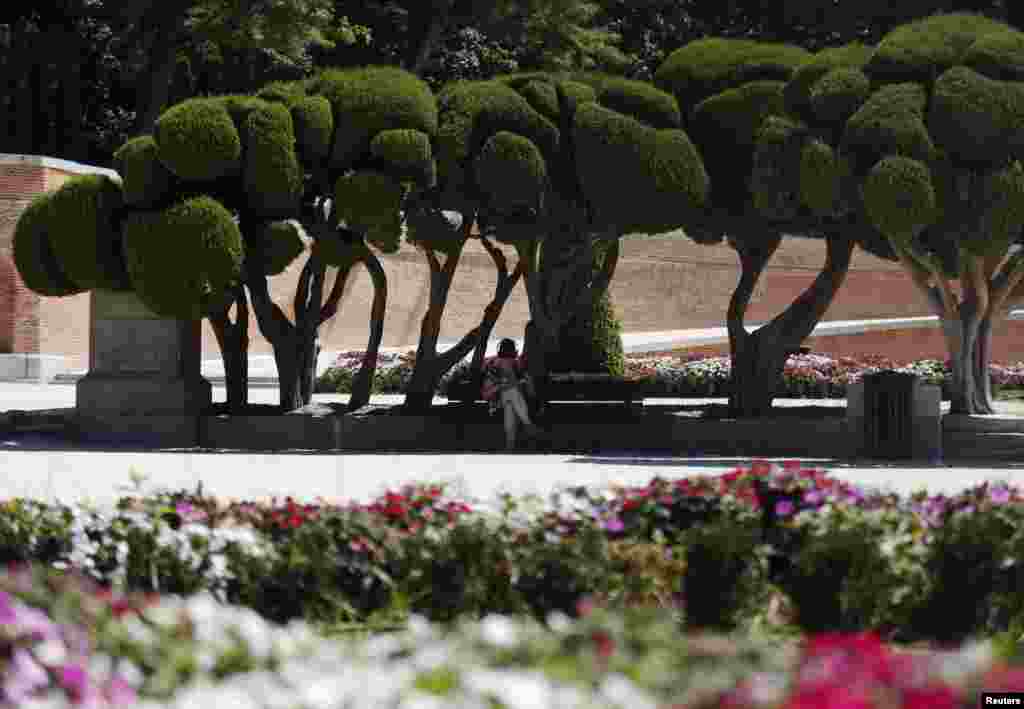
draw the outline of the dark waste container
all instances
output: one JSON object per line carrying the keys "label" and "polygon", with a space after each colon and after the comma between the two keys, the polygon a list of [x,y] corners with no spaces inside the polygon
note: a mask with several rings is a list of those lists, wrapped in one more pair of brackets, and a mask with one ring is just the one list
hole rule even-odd
{"label": "dark waste container", "polygon": [[864,388],[864,438],[865,454],[870,457],[889,459],[908,459],[913,457],[914,427],[914,399],[920,380],[919,375],[891,370],[883,371],[863,376]]}

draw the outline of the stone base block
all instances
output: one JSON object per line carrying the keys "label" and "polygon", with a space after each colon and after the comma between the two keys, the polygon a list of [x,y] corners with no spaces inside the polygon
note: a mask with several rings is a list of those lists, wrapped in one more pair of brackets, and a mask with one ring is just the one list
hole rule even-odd
{"label": "stone base block", "polygon": [[[940,460],[943,454],[942,435],[941,387],[934,385],[919,385],[913,402],[914,430],[914,439],[912,443],[912,458],[924,460]],[[850,440],[849,454],[855,457],[865,457],[868,453],[865,436],[864,382],[858,382],[848,385],[847,402],[847,417]]]}
{"label": "stone base block", "polygon": [[251,450],[332,450],[340,448],[341,419],[335,416],[289,415],[247,416],[228,415],[203,417],[201,425],[200,445],[207,448]]}
{"label": "stone base block", "polygon": [[78,440],[83,442],[118,445],[137,445],[144,448],[196,448],[200,442],[200,417],[196,415],[142,415],[134,416],[91,414],[77,412],[70,422],[71,433]]}
{"label": "stone base block", "polygon": [[135,376],[89,373],[76,384],[76,410],[85,415],[118,416],[188,416],[197,415],[212,404],[212,385],[200,376],[167,378],[148,376]]}

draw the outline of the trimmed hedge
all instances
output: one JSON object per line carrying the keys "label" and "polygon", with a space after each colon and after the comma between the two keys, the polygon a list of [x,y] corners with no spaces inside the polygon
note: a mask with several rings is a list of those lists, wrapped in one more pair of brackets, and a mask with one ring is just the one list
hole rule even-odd
{"label": "trimmed hedge", "polygon": [[404,192],[401,184],[389,176],[379,172],[363,171],[338,178],[335,188],[335,206],[338,216],[348,227],[365,236],[366,240],[386,253],[393,253],[399,249],[402,225],[400,209]]}
{"label": "trimmed hedge", "polygon": [[115,219],[123,204],[121,186],[106,176],[96,175],[85,175],[70,178],[53,194],[47,205],[54,223],[48,234],[53,254],[60,264],[62,272],[73,282],[83,289],[131,290],[121,251],[121,239]]}
{"label": "trimmed hedge", "polygon": [[812,139],[804,143],[800,153],[799,183],[801,203],[810,209],[815,215],[827,217],[836,215],[844,211],[842,187],[848,168],[846,161],[840,158],[830,146],[817,139]]}
{"label": "trimmed hedge", "polygon": [[770,220],[786,220],[796,215],[799,209],[801,196],[801,170],[802,152],[808,133],[806,126],[795,121],[777,116],[769,116],[763,124],[753,158],[750,185],[754,208],[760,215]]}
{"label": "trimmed hedge", "polygon": [[330,156],[334,127],[334,120],[330,103],[327,99],[321,96],[307,96],[294,103],[291,108],[296,140],[296,144],[300,159],[307,163],[324,161]]}
{"label": "trimmed hedge", "polygon": [[277,81],[267,84],[256,92],[256,97],[269,102],[281,103],[288,107],[290,107],[305,97],[306,93],[304,82],[300,81]]}
{"label": "trimmed hedge", "polygon": [[170,171],[182,179],[196,181],[211,181],[239,171],[242,147],[240,135],[222,100],[204,98],[187,100],[166,110],[156,121],[154,135],[158,148],[159,159]]}
{"label": "trimmed hedge", "polygon": [[631,118],[595,104],[585,104],[577,110],[575,121],[577,170],[585,195],[600,222],[617,229],[622,233],[661,233],[677,228],[684,220],[687,210],[704,205],[708,192],[708,178],[698,152],[684,131],[657,131]]}
{"label": "trimmed hedge", "polygon": [[884,37],[865,68],[865,73],[874,80],[889,82],[930,82],[941,73],[963,62],[971,47],[979,39],[988,35],[1008,33],[1010,29],[1007,25],[980,15],[964,13],[953,13],[931,16],[897,27]]}
{"label": "trimmed hedge", "polygon": [[123,177],[123,191],[125,204],[134,207],[146,208],[155,206],[170,197],[173,183],[173,175],[159,160],[157,143],[151,135],[144,135],[129,140],[114,153],[115,170]]}
{"label": "trimmed hedge", "polygon": [[432,137],[438,130],[438,108],[433,94],[427,84],[409,72],[394,67],[372,66],[364,68],[326,71],[310,81],[308,92],[313,95],[322,95],[330,101],[337,126],[331,156],[331,166],[336,169],[345,169],[353,166],[366,154],[374,137],[382,131],[393,129],[416,129]]}
{"label": "trimmed hedge", "polygon": [[972,44],[963,57],[963,64],[992,79],[1008,81],[1024,81],[1024,32],[1014,31],[1010,32],[998,32],[981,36]]}
{"label": "trimmed hedge", "polygon": [[694,109],[694,129],[695,137],[706,153],[715,153],[723,149],[731,151],[737,148],[747,148],[755,145],[762,123],[767,116],[780,114],[784,111],[783,90],[785,83],[778,81],[755,81],[717,94],[699,103]]}
{"label": "trimmed hedge", "polygon": [[833,125],[845,123],[867,100],[871,92],[871,83],[867,76],[860,69],[846,68],[838,68],[830,71],[818,80],[810,90],[810,104],[815,118],[824,123]]}
{"label": "trimmed hedge", "polygon": [[971,232],[965,235],[961,242],[966,249],[978,255],[996,257],[1004,255],[1011,244],[1019,239],[1024,228],[1024,169],[1019,162],[1014,162],[1011,166],[986,174],[980,182],[981,198],[977,201],[983,205],[981,228],[976,232]]}
{"label": "trimmed hedge", "polygon": [[745,39],[705,38],[693,41],[674,51],[658,69],[655,76],[656,85],[674,95],[684,113],[705,99],[728,89],[758,80],[788,81],[799,67],[814,56],[802,48],[784,44],[764,43]]}
{"label": "trimmed hedge", "polygon": [[868,100],[848,121],[842,140],[842,150],[850,155],[859,173],[863,173],[879,160],[888,155],[901,155],[927,162],[934,154],[935,148],[923,121],[927,93],[923,85],[912,83],[902,83],[885,86],[873,94]]}
{"label": "trimmed hedge", "polygon": [[532,107],[523,96],[505,84],[495,81],[480,82],[457,82],[445,88],[441,93],[441,122],[437,138],[439,170],[443,180],[454,180],[456,184],[463,184],[467,176],[459,173],[471,167],[471,162],[491,136],[500,131],[506,131],[520,135],[534,142],[546,159],[556,155],[560,139],[559,132],[555,125]]}
{"label": "trimmed hedge", "polygon": [[806,62],[800,65],[794,72],[791,79],[787,84],[784,93],[786,111],[804,120],[812,119],[811,91],[814,85],[827,74],[836,69],[862,70],[872,55],[874,47],[855,42],[838,47],[824,49],[816,53]]}
{"label": "trimmed hedge", "polygon": [[129,214],[123,224],[125,258],[133,286],[140,299],[155,313],[172,318],[191,320],[204,318],[212,305],[223,300],[224,295],[240,277],[243,254],[242,236],[229,211],[214,199],[205,196],[189,199],[161,212],[140,212]]}
{"label": "trimmed hedge", "polygon": [[679,128],[682,124],[682,118],[678,102],[672,94],[663,91],[648,83],[615,76],[595,74],[584,74],[579,77],[580,81],[592,87],[596,93],[596,100],[603,106],[633,118],[654,128],[663,129]]}
{"label": "trimmed hedge", "polygon": [[934,221],[936,214],[936,197],[930,171],[926,163],[899,155],[885,158],[873,168],[865,181],[863,191],[866,212],[871,221],[883,234],[901,243],[909,243]]}
{"label": "trimmed hedge", "polygon": [[617,316],[609,291],[605,291],[591,301],[590,305],[570,319],[560,333],[558,350],[551,358],[550,368],[552,372],[569,372],[606,374],[620,377],[624,375],[625,359],[622,338],[622,322]]}
{"label": "trimmed hedge", "polygon": [[475,161],[475,176],[478,187],[486,196],[490,204],[499,208],[513,208],[519,206],[539,208],[546,187],[547,175],[545,160],[536,145],[527,138],[507,131],[500,131],[491,137],[480,152]]}
{"label": "trimmed hedge", "polygon": [[281,275],[306,249],[306,243],[300,234],[296,225],[288,221],[275,221],[269,223],[260,233],[258,243],[250,245],[247,241],[246,248],[259,249],[264,275],[271,276]]}
{"label": "trimmed hedge", "polygon": [[370,147],[370,152],[377,166],[399,181],[412,182],[422,187],[431,187],[436,179],[436,173],[429,136],[420,131],[411,129],[383,131],[374,138]]}
{"label": "trimmed hedge", "polygon": [[269,103],[250,112],[247,122],[247,151],[244,173],[244,185],[247,201],[247,206],[251,213],[266,216],[288,216],[296,211],[303,188],[303,172],[294,153],[295,139],[291,115],[287,108],[280,104]]}
{"label": "trimmed hedge", "polygon": [[65,296],[84,292],[85,289],[72,282],[64,272],[53,251],[50,240],[51,233],[62,226],[52,207],[54,193],[46,193],[35,198],[21,214],[16,224],[13,239],[13,260],[24,284],[33,292],[45,296]]}
{"label": "trimmed hedge", "polygon": [[989,79],[962,65],[944,72],[935,83],[928,124],[937,144],[958,161],[970,164],[988,164],[1003,161],[1008,154],[1024,158],[1024,85]]}

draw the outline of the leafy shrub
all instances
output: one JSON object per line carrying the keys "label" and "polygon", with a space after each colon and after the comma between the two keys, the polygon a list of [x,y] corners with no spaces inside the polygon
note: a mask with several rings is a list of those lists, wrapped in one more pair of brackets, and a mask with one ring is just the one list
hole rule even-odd
{"label": "leafy shrub", "polygon": [[303,172],[294,151],[295,135],[291,115],[286,107],[278,104],[269,104],[250,112],[246,124],[246,156],[243,179],[248,209],[251,213],[267,216],[289,216],[296,211],[303,188]]}
{"label": "leafy shrub", "polygon": [[209,181],[237,172],[240,166],[242,147],[240,134],[223,101],[212,99],[189,99],[166,110],[156,121],[154,132],[160,161],[180,178],[192,181]]}
{"label": "leafy shrub", "polygon": [[114,155],[115,166],[117,171],[123,178],[124,203],[130,206],[143,208],[156,206],[168,197],[172,189],[173,175],[159,160],[157,143],[151,135],[145,135],[131,139],[121,146]]}
{"label": "leafy shrub", "polygon": [[54,252],[51,242],[51,234],[65,225],[56,216],[53,209],[54,193],[47,193],[34,198],[18,218],[13,239],[13,258],[19,274],[26,287],[38,294],[48,296],[65,296],[80,293],[86,290],[71,281],[64,271]]}

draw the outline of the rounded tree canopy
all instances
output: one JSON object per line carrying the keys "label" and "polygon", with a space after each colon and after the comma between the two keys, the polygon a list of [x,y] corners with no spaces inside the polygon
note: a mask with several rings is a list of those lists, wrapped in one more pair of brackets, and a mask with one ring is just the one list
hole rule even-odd
{"label": "rounded tree canopy", "polygon": [[286,216],[295,212],[303,187],[303,172],[295,153],[295,137],[291,114],[284,105],[273,103],[266,103],[249,112],[246,125],[246,142],[247,150],[243,177],[247,208],[250,213],[265,216]]}
{"label": "rounded tree canopy", "polygon": [[311,95],[322,95],[330,101],[337,127],[331,159],[332,168],[343,169],[351,167],[366,155],[375,136],[382,131],[394,129],[415,129],[432,137],[438,130],[438,109],[434,96],[427,84],[412,74],[394,67],[373,66],[364,68],[326,71],[309,82],[308,90]]}
{"label": "rounded tree canopy", "polygon": [[526,99],[507,84],[497,81],[456,82],[444,88],[439,97],[441,108],[438,136],[438,165],[441,178],[447,185],[455,185],[460,191],[473,186],[473,161],[488,140],[496,133],[505,131],[519,135],[532,141],[548,160],[556,154],[560,139],[559,132],[554,123],[532,107]]}
{"label": "rounded tree canopy", "polygon": [[799,212],[801,193],[801,170],[802,150],[808,135],[808,129],[804,124],[779,116],[771,116],[764,122],[753,157],[750,185],[754,207],[759,214],[771,221],[782,221],[791,219]]}
{"label": "rounded tree canopy", "polygon": [[275,276],[284,272],[307,249],[307,244],[298,227],[290,221],[275,221],[267,224],[265,228],[260,232],[258,244],[254,245],[263,258],[263,271],[265,276]]}
{"label": "rounded tree canopy", "polygon": [[580,81],[592,87],[596,93],[596,101],[605,107],[634,118],[647,125],[660,129],[678,128],[683,124],[678,102],[672,94],[663,91],[648,83],[615,76],[596,74],[583,74],[578,77]]}
{"label": "rounded tree canopy", "polygon": [[577,173],[585,195],[598,220],[608,228],[621,233],[660,233],[677,228],[684,223],[687,211],[703,206],[708,192],[708,178],[699,154],[682,130],[657,130],[629,117],[595,104],[585,104],[577,110],[575,118],[575,141]]}
{"label": "rounded tree canopy", "polygon": [[865,103],[871,92],[871,82],[863,71],[853,68],[837,68],[828,72],[812,85],[810,93],[810,105],[814,118],[821,123],[833,125],[845,122]]}
{"label": "rounded tree canopy", "polygon": [[370,171],[362,171],[338,178],[335,189],[335,206],[338,217],[348,228],[365,235],[366,240],[385,253],[393,253],[399,249],[402,227],[401,209],[405,191],[401,184],[391,177],[382,173]]}
{"label": "rounded tree canopy", "polygon": [[800,153],[799,184],[801,203],[817,216],[824,217],[838,216],[848,212],[851,208],[849,201],[845,199],[844,182],[850,178],[850,167],[846,160],[837,156],[832,147],[817,139],[810,139],[803,143]]}
{"label": "rounded tree canopy", "polygon": [[114,154],[115,168],[122,177],[125,204],[133,207],[144,208],[156,206],[168,198],[173,188],[173,177],[169,170],[159,161],[157,144],[152,136],[144,135],[129,140]]}
{"label": "rounded tree canopy", "polygon": [[168,109],[157,119],[154,135],[158,148],[158,158],[173,173],[186,181],[211,181],[239,171],[242,148],[240,135],[223,101],[215,99],[203,98],[187,100]]}
{"label": "rounded tree canopy", "polygon": [[331,148],[334,128],[334,121],[330,102],[322,96],[307,96],[296,101],[291,107],[297,147],[301,159],[305,164],[320,163],[329,157]]}
{"label": "rounded tree canopy", "polygon": [[546,186],[547,172],[545,160],[536,145],[528,138],[506,131],[499,131],[488,140],[476,158],[475,167],[476,184],[486,197],[489,204],[500,211],[514,211],[518,208],[540,208]]}
{"label": "rounded tree canopy", "polygon": [[[981,51],[971,54],[972,47],[981,39],[1013,32],[1009,26],[981,15],[965,13],[952,13],[931,16],[897,27],[883,38],[864,69],[866,74],[874,80],[889,83],[918,82],[929,83],[946,70],[965,63],[970,54],[980,67],[986,64],[982,57],[991,59],[1003,53]],[[1011,51],[1007,53],[1011,59],[1015,56],[1019,62],[1020,54]],[[993,46],[988,39],[987,47]],[[1013,45],[1001,44],[1006,48]]]}
{"label": "rounded tree canopy", "polygon": [[927,162],[934,154],[934,147],[924,122],[924,110],[927,99],[926,88],[917,83],[902,83],[884,86],[872,95],[864,105],[848,120],[842,140],[842,150],[850,155],[859,174],[863,174],[880,159],[888,155],[902,155]]}
{"label": "rounded tree canopy", "polygon": [[49,233],[50,244],[63,272],[73,282],[85,289],[126,290],[130,288],[121,253],[121,239],[115,217],[124,204],[121,186],[106,176],[86,175],[71,178],[54,193],[47,204],[55,224]]}
{"label": "rounded tree canopy", "polygon": [[693,128],[694,136],[707,152],[717,152],[714,148],[750,148],[754,146],[762,124],[767,116],[780,114],[783,110],[783,90],[785,83],[778,81],[754,81],[735,88],[726,90],[703,101],[694,108]]}
{"label": "rounded tree canopy", "polygon": [[964,66],[957,66],[943,73],[935,83],[928,119],[928,126],[937,144],[960,163],[980,165],[999,163],[1008,157],[1024,159],[1024,82],[1006,82],[989,79]]}
{"label": "rounded tree canopy", "polygon": [[373,159],[374,166],[401,182],[410,182],[418,186],[426,188],[432,186],[436,179],[436,174],[429,135],[414,129],[385,130],[377,135],[371,143],[370,152]]}
{"label": "rounded tree canopy", "polygon": [[288,107],[292,106],[303,99],[306,95],[304,82],[300,81],[274,81],[264,86],[256,92],[256,97],[269,102],[281,103]]}
{"label": "rounded tree canopy", "polygon": [[65,296],[84,292],[85,289],[74,283],[64,272],[51,247],[51,235],[56,229],[66,228],[66,223],[58,217],[52,207],[54,193],[46,193],[35,198],[21,214],[16,224],[13,239],[13,260],[23,282],[31,291],[44,296]]}
{"label": "rounded tree canopy", "polygon": [[167,317],[188,320],[200,319],[207,315],[212,305],[223,301],[225,293],[240,279],[243,254],[242,236],[230,212],[216,200],[208,197],[195,197],[160,212],[139,212],[128,214],[123,224],[125,257],[132,284],[140,299],[157,314]]}
{"label": "rounded tree canopy", "polygon": [[894,155],[881,160],[874,166],[864,183],[864,198],[867,215],[878,230],[897,243],[908,244],[919,236],[936,218],[936,196],[930,169],[925,163],[909,157]]}
{"label": "rounded tree canopy", "polygon": [[794,71],[785,89],[784,96],[787,112],[805,121],[813,118],[811,98],[812,89],[825,75],[837,69],[862,70],[872,55],[874,47],[858,43],[851,43],[843,46],[824,49],[814,54]]}
{"label": "rounded tree canopy", "polygon": [[674,51],[658,69],[654,79],[658,86],[674,95],[684,113],[711,96],[753,81],[788,81],[800,66],[811,59],[812,55],[804,49],[790,45],[766,43],[743,39],[706,38],[693,41]]}

